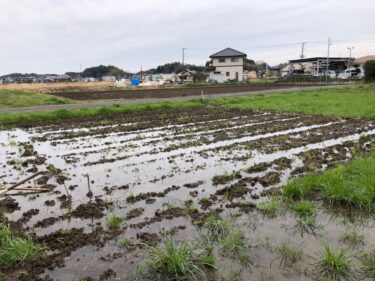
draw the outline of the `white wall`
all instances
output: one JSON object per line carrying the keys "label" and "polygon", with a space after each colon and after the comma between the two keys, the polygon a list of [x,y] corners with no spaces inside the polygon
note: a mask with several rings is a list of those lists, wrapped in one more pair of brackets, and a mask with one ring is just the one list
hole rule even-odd
{"label": "white wall", "polygon": [[225,62],[219,62],[219,58],[214,58],[213,61],[213,65],[214,67],[223,66],[234,66],[243,65],[244,61],[243,62],[243,57],[238,57],[233,59],[238,59],[238,61],[233,63],[230,57],[226,57],[228,58],[225,58]]}
{"label": "white wall", "polygon": [[[229,80],[235,80],[236,78],[236,72],[238,72],[238,81],[243,81],[243,66],[223,66],[221,67],[216,67],[215,73],[216,72],[220,72],[223,77],[223,82]],[[219,82],[217,79],[211,78],[211,76],[217,75],[221,75],[219,74],[215,74],[214,72],[210,72],[210,80],[211,79],[216,80]],[[226,73],[229,72],[229,76],[226,76]]]}

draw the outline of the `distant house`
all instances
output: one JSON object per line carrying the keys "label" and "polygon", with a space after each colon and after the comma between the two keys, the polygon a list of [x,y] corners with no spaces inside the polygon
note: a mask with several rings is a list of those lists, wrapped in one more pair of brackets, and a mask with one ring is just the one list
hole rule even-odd
{"label": "distant house", "polygon": [[116,81],[116,76],[103,76],[102,75],[101,80],[107,82],[112,82]]}
{"label": "distant house", "polygon": [[177,74],[177,78],[181,81],[185,83],[192,83],[194,79],[194,75],[196,74],[196,71],[193,71],[189,69],[186,69],[186,70],[182,72]]}
{"label": "distant house", "polygon": [[247,56],[246,54],[235,50],[231,48],[227,48],[210,56],[212,62],[209,69],[210,73],[209,78],[211,81],[224,82],[229,80],[238,81],[244,81],[244,60]]}

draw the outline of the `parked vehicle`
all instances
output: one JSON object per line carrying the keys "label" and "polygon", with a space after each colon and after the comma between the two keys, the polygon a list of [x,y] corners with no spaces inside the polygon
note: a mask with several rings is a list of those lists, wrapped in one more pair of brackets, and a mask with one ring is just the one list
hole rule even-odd
{"label": "parked vehicle", "polygon": [[359,67],[358,69],[359,71],[356,76],[357,79],[364,79],[365,75],[364,69],[363,67]]}
{"label": "parked vehicle", "polygon": [[352,78],[352,71],[350,70],[344,70],[344,71],[338,74],[337,78],[340,79],[348,79]]}
{"label": "parked vehicle", "polygon": [[325,72],[325,76],[327,76],[331,79],[336,79],[336,72],[333,70],[328,70]]}

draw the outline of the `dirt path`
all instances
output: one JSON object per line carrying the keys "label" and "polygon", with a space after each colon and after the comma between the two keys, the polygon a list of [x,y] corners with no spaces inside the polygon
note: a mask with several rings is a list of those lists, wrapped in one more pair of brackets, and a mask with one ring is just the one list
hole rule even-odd
{"label": "dirt path", "polygon": [[[52,111],[62,109],[92,108],[99,107],[107,106],[115,104],[124,105],[140,103],[147,103],[169,101],[183,101],[201,98],[201,95],[191,95],[189,96],[184,96],[161,98],[149,98],[127,99],[117,99],[99,100],[82,102],[71,104],[51,105],[47,105],[30,107],[14,108],[0,109],[0,114],[9,113],[26,113],[42,111]],[[225,97],[235,97],[252,95],[265,94],[280,93],[301,91],[306,90],[313,90],[325,88],[333,88],[342,87],[345,85],[323,86],[312,86],[306,87],[304,86],[291,88],[266,90],[228,93],[212,94],[205,95],[207,99],[215,99]]]}

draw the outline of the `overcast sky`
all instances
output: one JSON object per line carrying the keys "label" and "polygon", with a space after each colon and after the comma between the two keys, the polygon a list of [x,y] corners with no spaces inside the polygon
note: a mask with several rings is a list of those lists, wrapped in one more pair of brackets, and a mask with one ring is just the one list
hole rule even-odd
{"label": "overcast sky", "polygon": [[209,55],[227,47],[231,47],[247,53],[249,58],[256,60],[263,60],[273,65],[300,57],[301,43],[306,42],[305,56],[326,56],[328,36],[332,37],[331,55],[336,56],[348,56],[348,46],[354,46],[353,57],[375,54],[375,0],[369,0],[236,0],[100,0],[0,0],[0,75],[13,72],[62,73],[69,71],[79,71],[81,64],[83,69],[90,66],[102,64],[112,64],[131,71],[138,71],[142,65],[144,70],[168,62],[181,61],[181,48],[186,47],[186,63],[204,64],[208,59]]}

